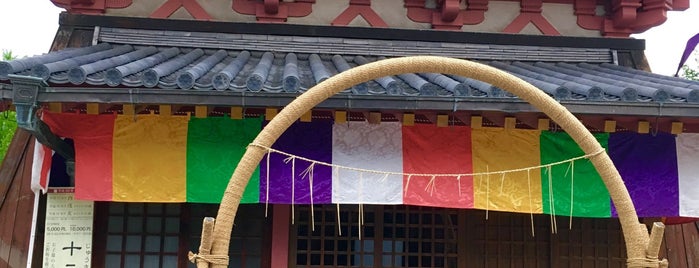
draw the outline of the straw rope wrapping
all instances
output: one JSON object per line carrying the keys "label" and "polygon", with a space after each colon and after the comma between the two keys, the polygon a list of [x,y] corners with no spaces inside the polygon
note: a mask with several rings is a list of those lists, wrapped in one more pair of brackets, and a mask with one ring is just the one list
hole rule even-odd
{"label": "straw rope wrapping", "polygon": [[627,261],[627,266],[630,267],[650,267],[667,268],[669,265],[667,259],[659,260],[657,259],[643,258],[631,259],[630,257]]}
{"label": "straw rope wrapping", "polygon": [[[594,156],[604,153],[604,149],[588,154],[550,163],[527,167],[504,170],[491,171],[486,167],[486,172],[462,173],[407,173],[391,171],[384,171],[346,166],[310,159],[305,157],[292,154],[259,144],[251,143],[247,147],[259,147],[265,150],[265,154],[269,155],[273,153],[279,154],[286,157],[284,161],[287,165],[289,161],[300,160],[311,164],[309,168],[315,165],[319,165],[332,167],[337,176],[339,176],[339,169],[352,171],[360,173],[360,181],[363,173],[380,174],[385,176],[381,180],[385,180],[387,176],[391,175],[415,177],[429,177],[430,179],[424,190],[427,191],[433,191],[435,187],[434,185],[436,177],[453,177],[459,179],[463,176],[471,177],[476,176],[493,175],[495,174],[502,175],[501,181],[504,181],[504,175],[508,173],[514,173],[541,169],[568,163],[583,159],[588,159]],[[307,168],[302,174],[305,176],[309,173]],[[501,189],[500,193],[502,193],[502,184]]]}
{"label": "straw rope wrapping", "polygon": [[[407,73],[443,73],[463,76],[489,83],[514,94],[544,113],[570,135],[587,155],[603,149],[587,128],[564,107],[542,91],[528,83],[508,73],[486,65],[464,60],[432,56],[417,56],[382,60],[355,67],[325,80],[298,97],[284,108],[258,135],[253,143],[269,147],[302,115],[323,101],[343,90],[360,83],[385,76]],[[589,158],[602,178],[610,194],[618,213],[624,235],[628,258],[632,260],[645,258],[645,249],[649,241],[648,231],[640,226],[637,215],[629,194],[618,172],[607,154],[603,153]],[[216,219],[212,255],[227,254],[234,220],[242,194],[253,172],[265,154],[265,149],[258,147],[249,147],[236,168],[226,189]],[[630,262],[628,267],[653,267],[640,264]],[[212,268],[225,268],[225,265],[214,264]]]}
{"label": "straw rope wrapping", "polygon": [[216,255],[200,254],[196,254],[190,251],[188,254],[188,258],[190,262],[197,264],[203,261],[207,263],[219,265],[223,265],[227,266],[229,261],[229,257],[226,255]]}

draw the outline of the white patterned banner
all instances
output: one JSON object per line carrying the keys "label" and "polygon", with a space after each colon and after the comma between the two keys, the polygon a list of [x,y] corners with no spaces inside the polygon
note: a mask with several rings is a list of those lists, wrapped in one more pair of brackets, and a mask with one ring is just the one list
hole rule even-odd
{"label": "white patterned banner", "polygon": [[[400,122],[383,122],[379,124],[369,124],[365,122],[350,122],[342,124],[334,124],[333,129],[333,153],[332,158],[334,164],[371,170],[380,170],[386,172],[403,172],[402,131]],[[343,204],[402,204],[402,192],[403,178],[399,175],[389,175],[355,171],[344,169],[334,169],[332,183],[332,202]]]}

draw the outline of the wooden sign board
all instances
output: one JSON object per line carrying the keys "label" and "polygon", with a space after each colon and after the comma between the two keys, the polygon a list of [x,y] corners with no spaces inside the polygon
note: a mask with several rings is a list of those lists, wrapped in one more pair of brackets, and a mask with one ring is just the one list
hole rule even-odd
{"label": "wooden sign board", "polygon": [[45,229],[45,240],[43,254],[43,268],[73,267],[86,268],[91,268],[92,238],[94,207],[94,202],[90,201],[74,200],[74,192],[72,188],[50,188],[47,195],[47,199]]}

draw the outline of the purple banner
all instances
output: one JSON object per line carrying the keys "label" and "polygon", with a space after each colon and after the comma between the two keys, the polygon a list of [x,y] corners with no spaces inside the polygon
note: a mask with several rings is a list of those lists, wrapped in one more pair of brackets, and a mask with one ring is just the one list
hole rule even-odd
{"label": "purple banner", "polygon": [[[609,140],[609,154],[627,187],[639,217],[651,217],[674,216],[679,215],[679,199],[677,159],[675,145],[675,136],[667,133],[658,133],[654,136],[650,134],[641,134],[629,132],[611,133]],[[612,206],[612,216],[618,216],[614,206]]]}
{"label": "purple banner", "polygon": [[[267,203],[267,189],[269,192],[268,203],[295,204],[310,204],[312,195],[314,204],[330,204],[332,197],[332,168],[321,165],[314,165],[312,172],[313,187],[311,188],[309,177],[312,173],[304,174],[311,164],[299,159],[292,161],[284,162],[289,157],[272,153],[269,162],[269,177],[267,175],[267,157],[262,159],[260,171],[260,203]],[[332,121],[315,121],[306,123],[298,122],[292,125],[274,144],[272,148],[294,155],[332,164]],[[295,176],[292,184],[292,169]],[[269,190],[266,184],[269,179]]]}
{"label": "purple banner", "polygon": [[676,71],[675,76],[677,77],[682,67],[690,56],[699,43],[699,34],[696,34],[688,40],[684,51],[682,55]]}

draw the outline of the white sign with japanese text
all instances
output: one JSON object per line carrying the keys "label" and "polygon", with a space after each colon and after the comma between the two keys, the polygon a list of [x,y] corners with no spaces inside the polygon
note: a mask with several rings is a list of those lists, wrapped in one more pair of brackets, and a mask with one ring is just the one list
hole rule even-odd
{"label": "white sign with japanese text", "polygon": [[50,189],[47,198],[43,259],[43,268],[61,268],[70,267],[87,268],[91,267],[92,239],[94,202],[90,201],[74,200],[73,188],[58,188],[54,189]]}

